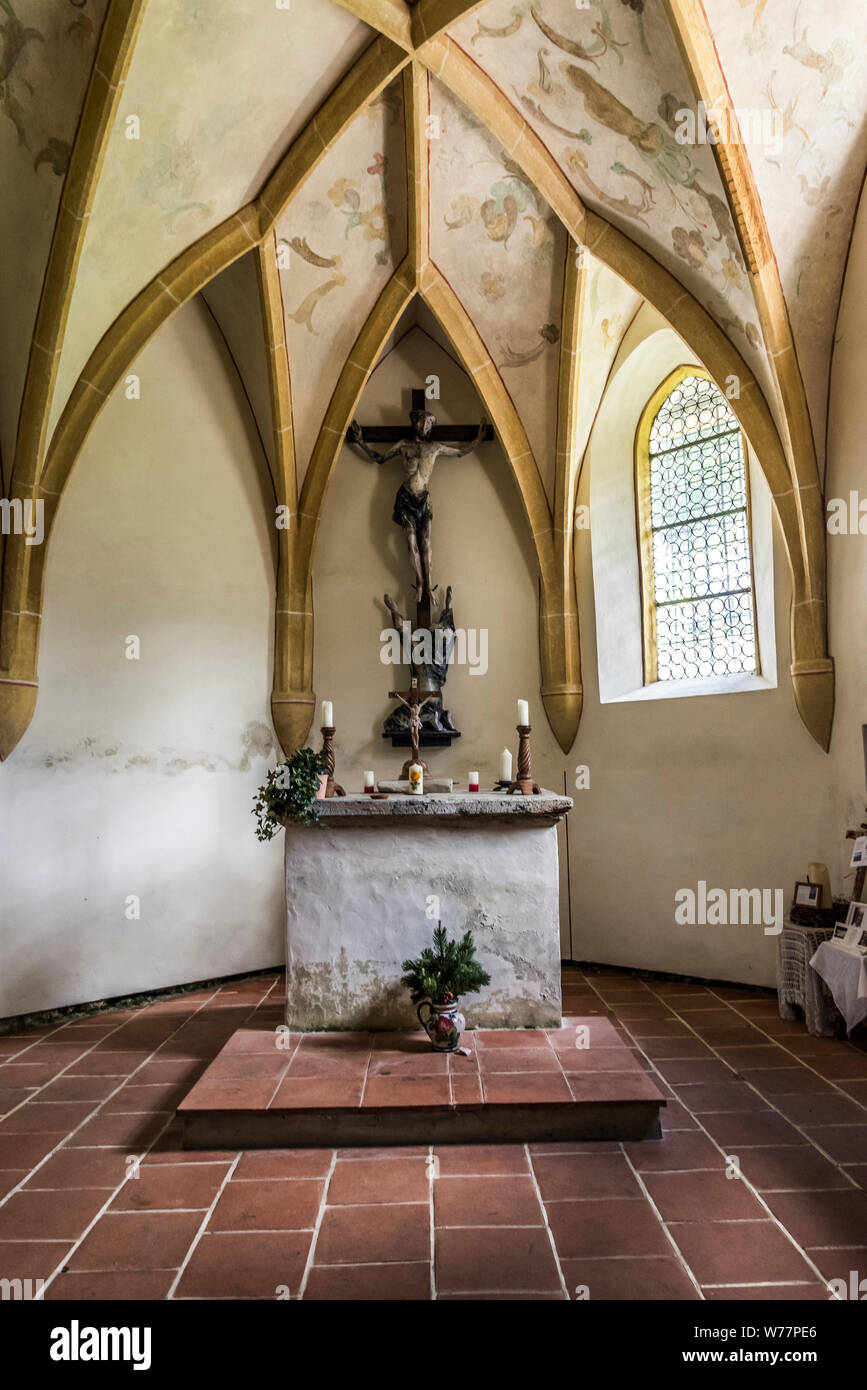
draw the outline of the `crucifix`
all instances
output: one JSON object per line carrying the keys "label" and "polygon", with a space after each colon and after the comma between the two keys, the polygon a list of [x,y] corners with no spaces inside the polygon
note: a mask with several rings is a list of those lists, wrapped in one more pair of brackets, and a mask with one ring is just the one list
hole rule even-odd
{"label": "crucifix", "polygon": [[[426,409],[424,390],[412,390],[411,434],[403,426],[362,427],[353,419],[346,441],[359,448],[380,465],[394,457],[400,457],[406,476],[396,495],[392,520],[403,528],[414,570],[417,601],[417,628],[431,628],[431,606],[436,604],[436,588],[431,575],[431,530],[433,514],[429,496],[429,486],[435,462],[440,456],[461,457],[471,452],[484,440],[494,439],[493,430],[484,418],[477,429],[470,425],[437,426],[435,416]],[[374,442],[392,443],[393,447],[381,453],[369,446]]]}
{"label": "crucifix", "polygon": [[408,780],[410,766],[414,763],[420,763],[426,777],[429,772],[427,765],[419,756],[419,739],[421,728],[420,710],[439,693],[435,690],[422,698],[417,685],[417,679],[412,677],[410,690],[404,692],[398,691],[389,691],[389,698],[398,700],[410,710],[409,728],[412,752],[410,757],[405,761],[401,773],[401,779]]}

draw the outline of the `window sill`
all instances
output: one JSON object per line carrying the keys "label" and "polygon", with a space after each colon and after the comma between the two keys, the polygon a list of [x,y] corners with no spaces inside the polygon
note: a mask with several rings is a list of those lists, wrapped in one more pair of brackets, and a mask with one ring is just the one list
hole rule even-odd
{"label": "window sill", "polygon": [[714,677],[689,680],[656,682],[622,694],[601,698],[601,704],[721,695],[777,689],[777,682],[761,675],[752,674],[724,677]]}

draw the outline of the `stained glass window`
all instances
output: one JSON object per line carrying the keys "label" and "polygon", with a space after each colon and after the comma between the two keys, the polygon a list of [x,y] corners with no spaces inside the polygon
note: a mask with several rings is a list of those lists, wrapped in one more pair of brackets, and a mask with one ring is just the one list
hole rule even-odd
{"label": "stained glass window", "polygon": [[750,540],[748,487],[743,438],[739,424],[718,387],[703,376],[685,374],[663,400],[650,424],[645,478],[639,478],[639,511],[642,534],[645,604],[647,680],[686,680],[757,672],[757,654]]}

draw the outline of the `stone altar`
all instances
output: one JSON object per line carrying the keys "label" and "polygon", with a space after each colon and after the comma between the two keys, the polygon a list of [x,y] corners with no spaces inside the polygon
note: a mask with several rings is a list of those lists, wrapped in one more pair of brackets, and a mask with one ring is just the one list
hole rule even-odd
{"label": "stone altar", "polygon": [[[570,799],[545,790],[541,795],[517,798],[494,792],[393,796],[378,802],[361,795],[322,801],[320,823],[312,828],[287,823],[285,837],[287,924],[287,1025],[297,1030],[416,1028],[415,1010],[400,980],[402,961],[429,944],[438,917],[452,938],[472,930],[478,958],[491,977],[491,985],[464,1000],[469,1027],[553,1027],[561,1022],[558,849],[556,823],[573,807]],[[432,897],[439,900],[428,917]]]}

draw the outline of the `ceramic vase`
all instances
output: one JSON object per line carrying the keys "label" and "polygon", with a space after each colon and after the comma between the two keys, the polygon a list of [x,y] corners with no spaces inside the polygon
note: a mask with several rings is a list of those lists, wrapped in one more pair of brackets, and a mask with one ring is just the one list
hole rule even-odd
{"label": "ceramic vase", "polygon": [[[426,1031],[434,1049],[439,1051],[452,1052],[457,1050],[466,1022],[464,1015],[460,1012],[459,1001],[454,1000],[446,1004],[433,1004],[426,1000],[417,1006],[417,1015],[422,1026]],[[423,1017],[422,1010],[428,1009],[427,1017]]]}

